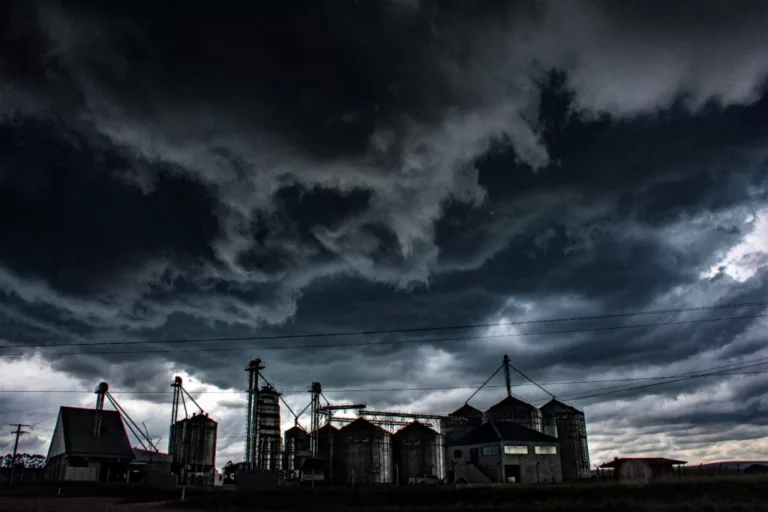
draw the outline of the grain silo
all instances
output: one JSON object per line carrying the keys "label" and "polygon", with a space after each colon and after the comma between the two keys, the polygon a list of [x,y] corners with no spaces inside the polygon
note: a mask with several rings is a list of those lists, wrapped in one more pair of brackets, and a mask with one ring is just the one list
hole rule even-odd
{"label": "grain silo", "polygon": [[560,446],[560,457],[562,469],[563,481],[589,479],[591,475],[585,417],[583,412],[554,398],[541,408],[542,415],[545,428],[551,431],[558,439]]}
{"label": "grain silo", "polygon": [[445,443],[463,436],[470,431],[480,426],[482,422],[483,414],[481,411],[465,403],[463,406],[448,415],[448,419],[441,420],[440,425],[440,429]]}
{"label": "grain silo", "polygon": [[204,413],[198,414],[193,413],[192,417],[182,419],[176,422],[172,427],[173,446],[171,448],[174,468],[178,473],[179,483],[193,485],[213,485],[213,480],[215,473],[215,461],[218,424]]}
{"label": "grain silo", "polygon": [[422,423],[414,421],[397,432],[393,437],[394,447],[393,451],[398,469],[396,473],[400,484],[405,485],[409,483],[409,478],[420,477],[427,475],[433,475],[442,480],[445,476],[443,436]]}
{"label": "grain silo", "polygon": [[489,408],[483,415],[483,423],[491,420],[498,421],[504,421],[514,423],[543,433],[542,416],[541,411],[534,406],[510,395]]}
{"label": "grain silo", "polygon": [[[316,435],[318,442],[317,458],[323,460],[322,467],[324,467],[324,473],[326,481],[332,481],[333,477],[334,444],[336,434],[340,430],[329,424],[325,424],[316,431]],[[311,453],[309,458],[303,457],[299,457],[305,460],[311,460]],[[302,469],[302,466],[297,464],[296,470]],[[297,458],[301,454],[297,451]],[[315,462],[313,467],[317,467],[317,463]]]}
{"label": "grain silo", "polygon": [[[283,469],[289,474],[296,470],[301,469],[301,463],[297,467],[296,460],[298,455],[308,451],[309,447],[309,433],[297,425],[284,432],[284,456]],[[301,457],[306,458],[303,454]]]}
{"label": "grain silo", "polygon": [[280,431],[280,410],[279,403],[280,395],[272,386],[264,385],[258,393],[258,410],[257,468],[261,470],[280,470],[282,466],[282,447]]}
{"label": "grain silo", "polygon": [[380,427],[364,419],[360,418],[339,430],[334,437],[333,448],[334,471],[333,475],[334,483],[341,484],[389,484],[393,482],[392,445],[391,434]]}

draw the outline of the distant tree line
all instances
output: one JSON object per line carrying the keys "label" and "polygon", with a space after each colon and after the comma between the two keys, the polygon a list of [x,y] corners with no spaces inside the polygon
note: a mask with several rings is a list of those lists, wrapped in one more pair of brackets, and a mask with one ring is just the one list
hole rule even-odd
{"label": "distant tree line", "polygon": [[[45,466],[46,458],[44,455],[38,454],[32,454],[22,453],[16,455],[16,459],[15,464],[17,468],[32,469],[40,469]],[[0,468],[11,468],[13,457],[11,453],[0,457]]]}
{"label": "distant tree line", "polygon": [[746,474],[768,474],[768,466],[761,464],[753,464],[746,468],[744,472]]}

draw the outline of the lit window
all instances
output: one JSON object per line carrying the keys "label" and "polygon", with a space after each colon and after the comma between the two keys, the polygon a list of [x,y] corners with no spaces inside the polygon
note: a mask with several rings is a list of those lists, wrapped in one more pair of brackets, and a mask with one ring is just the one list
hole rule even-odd
{"label": "lit window", "polygon": [[485,456],[491,456],[498,455],[499,453],[499,447],[497,446],[484,446],[486,447],[482,447],[482,455]]}
{"label": "lit window", "polygon": [[528,447],[526,446],[504,445],[504,455],[528,455]]}
{"label": "lit window", "polygon": [[535,454],[540,455],[552,455],[557,454],[557,448],[554,446],[536,446],[535,449]]}

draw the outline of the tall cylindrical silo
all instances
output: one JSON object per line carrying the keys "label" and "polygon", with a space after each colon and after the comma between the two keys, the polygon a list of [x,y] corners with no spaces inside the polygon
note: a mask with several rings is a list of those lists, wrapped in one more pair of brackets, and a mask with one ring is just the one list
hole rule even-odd
{"label": "tall cylindrical silo", "polygon": [[508,396],[489,408],[483,415],[483,421],[504,421],[514,423],[536,431],[543,432],[542,412],[534,406],[512,396]]}
{"label": "tall cylindrical silo", "polygon": [[180,484],[212,485],[215,472],[215,462],[218,424],[205,414],[193,414],[193,416],[179,421],[173,426],[174,434],[174,444],[172,452],[173,466],[180,478]]}
{"label": "tall cylindrical silo", "polygon": [[425,475],[433,475],[442,480],[445,476],[445,469],[443,441],[443,436],[424,424],[414,421],[397,432],[393,437],[394,449],[394,459],[397,466],[396,475],[401,485],[407,485],[410,478],[421,477]]}
{"label": "tall cylindrical silo", "polygon": [[283,466],[284,470],[289,473],[301,468],[296,466],[296,454],[308,450],[309,446],[309,434],[302,428],[297,425],[284,432],[284,438],[285,454]]}
{"label": "tall cylindrical silo", "polygon": [[480,426],[482,422],[483,414],[481,411],[465,403],[463,406],[448,415],[448,418],[441,420],[440,425],[441,433],[446,444],[450,441],[457,439],[461,437],[470,431]]}
{"label": "tall cylindrical silo", "polygon": [[583,412],[565,403],[553,399],[541,407],[544,423],[549,428],[555,427],[560,447],[560,456],[563,479],[565,481],[581,480],[590,478],[590,462],[585,417]]}
{"label": "tall cylindrical silo", "polygon": [[361,418],[340,429],[334,437],[334,483],[341,484],[389,484],[393,482],[392,437],[390,433],[366,420]]}
{"label": "tall cylindrical silo", "polygon": [[258,416],[259,426],[258,449],[258,467],[262,470],[280,470],[282,466],[282,447],[280,431],[280,419],[279,394],[273,387],[265,386],[258,393]]}

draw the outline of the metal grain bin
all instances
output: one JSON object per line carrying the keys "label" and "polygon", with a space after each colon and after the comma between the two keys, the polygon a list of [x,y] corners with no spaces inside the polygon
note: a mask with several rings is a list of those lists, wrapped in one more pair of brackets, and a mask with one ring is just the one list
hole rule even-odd
{"label": "metal grain bin", "polygon": [[296,454],[307,451],[309,447],[309,433],[297,425],[284,432],[284,438],[285,454],[283,468],[288,473],[301,468],[296,463]]}
{"label": "metal grain bin", "polygon": [[391,484],[393,480],[392,449],[392,436],[385,430],[364,419],[360,418],[340,429],[334,437],[334,464],[333,481],[337,484]]}
{"label": "metal grain bin", "polygon": [[171,453],[174,469],[180,477],[180,483],[185,484],[212,485],[215,471],[215,462],[218,424],[204,413],[180,420],[173,425],[173,436],[174,442]]}
{"label": "metal grain bin", "polygon": [[400,430],[393,436],[395,461],[397,465],[396,475],[401,485],[408,485],[409,478],[420,477],[427,475],[433,475],[442,480],[445,476],[443,436],[424,424],[415,421]]}
{"label": "metal grain bin", "polygon": [[459,438],[481,425],[483,416],[481,411],[467,404],[457,410],[449,414],[449,418],[441,420],[440,427],[441,433],[446,443]]}
{"label": "metal grain bin", "polygon": [[[324,466],[325,470],[325,477],[328,481],[332,481],[333,475],[334,446],[334,439],[339,430],[331,425],[327,424],[318,429],[317,433],[318,437],[318,452],[317,457],[326,461]],[[296,469],[301,469],[301,466],[297,465]]]}
{"label": "metal grain bin", "polygon": [[505,421],[517,424],[536,431],[543,432],[542,415],[541,411],[534,406],[512,396],[508,396],[489,408],[484,414],[483,421]]}
{"label": "metal grain bin", "polygon": [[583,412],[553,398],[541,408],[544,424],[550,428],[554,427],[560,446],[560,457],[562,469],[563,481],[589,479],[591,475],[587,435],[585,417]]}
{"label": "metal grain bin", "polygon": [[263,470],[280,470],[282,465],[282,445],[280,433],[280,410],[279,403],[280,395],[273,387],[265,386],[258,393],[258,422],[259,426],[258,437],[258,454],[259,462],[258,467]]}

